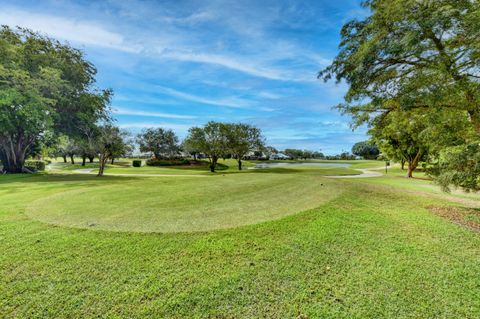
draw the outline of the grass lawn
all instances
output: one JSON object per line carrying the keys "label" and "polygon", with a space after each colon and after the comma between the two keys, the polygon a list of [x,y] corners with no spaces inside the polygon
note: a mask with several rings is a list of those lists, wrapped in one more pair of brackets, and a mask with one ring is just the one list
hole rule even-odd
{"label": "grass lawn", "polygon": [[[0,317],[37,318],[79,318],[98,317],[121,318],[388,318],[479,318],[480,311],[480,234],[435,212],[464,209],[461,200],[468,199],[469,204],[480,203],[480,196],[457,194],[445,195],[427,181],[410,180],[393,175],[368,179],[329,179],[321,173],[330,168],[297,167],[267,170],[250,170],[237,175],[233,170],[202,178],[186,177],[128,177],[79,175],[67,169],[56,169],[55,174],[0,176]],[[480,210],[470,209],[464,214],[469,223],[479,220]],[[356,167],[374,166],[375,162],[366,162]],[[418,182],[425,183],[426,187],[414,186]]]}

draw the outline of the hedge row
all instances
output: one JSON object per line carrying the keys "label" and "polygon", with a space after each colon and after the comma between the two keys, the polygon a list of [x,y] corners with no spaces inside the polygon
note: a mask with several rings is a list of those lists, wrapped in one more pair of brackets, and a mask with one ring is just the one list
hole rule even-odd
{"label": "hedge row", "polygon": [[185,165],[189,165],[190,163],[190,161],[186,159],[176,160],[164,160],[154,159],[150,159],[145,163],[149,166],[172,166]]}
{"label": "hedge row", "polygon": [[35,172],[40,171],[44,171],[46,167],[46,162],[41,160],[29,160],[25,161],[24,167],[29,170]]}

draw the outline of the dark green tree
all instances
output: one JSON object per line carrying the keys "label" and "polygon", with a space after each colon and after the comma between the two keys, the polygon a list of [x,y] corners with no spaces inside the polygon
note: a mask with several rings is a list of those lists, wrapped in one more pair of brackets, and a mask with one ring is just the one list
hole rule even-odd
{"label": "dark green tree", "polygon": [[92,64],[85,60],[83,52],[52,39],[22,28],[12,29],[3,25],[0,30],[0,155],[5,171],[14,173],[23,171],[24,162],[30,148],[48,131],[67,134],[72,136],[76,134],[78,126],[85,122],[93,123],[108,116],[107,106],[110,100],[111,91],[99,91],[94,87],[96,70]]}
{"label": "dark green tree", "polygon": [[137,142],[139,145],[141,152],[148,152],[154,154],[155,158],[159,159],[164,158],[170,158],[175,157],[178,153],[180,149],[178,142],[178,138],[175,133],[171,130],[160,128],[150,128],[145,130],[137,136]]}
{"label": "dark green tree", "polygon": [[242,159],[250,152],[258,150],[263,149],[264,145],[264,138],[262,137],[261,130],[258,128],[248,124],[238,123],[233,124],[225,124],[224,127],[228,152],[235,158],[237,159],[238,165],[238,169],[242,171]]}
{"label": "dark green tree", "polygon": [[363,142],[358,142],[353,145],[352,149],[352,153],[355,155],[363,157],[365,159],[376,159],[378,156],[380,152],[378,148],[375,144],[368,141],[361,141]]}
{"label": "dark green tree", "polygon": [[[371,15],[361,21],[353,20],[344,25],[341,35],[340,51],[330,66],[320,72],[318,76],[326,80],[334,77],[338,82],[345,81],[349,88],[345,98],[345,103],[338,106],[341,111],[352,116],[354,120],[354,126],[371,121],[377,117],[392,111],[406,111],[414,109],[426,109],[432,112],[447,108],[468,113],[469,124],[476,132],[476,136],[466,144],[476,144],[480,138],[480,31],[480,2],[468,0],[447,0],[425,1],[403,0],[368,0],[363,3],[371,10]],[[454,166],[453,162],[452,165],[442,165],[443,170]]]}
{"label": "dark green tree", "polygon": [[214,172],[219,158],[226,156],[228,154],[227,131],[226,123],[215,122],[211,121],[202,127],[194,127],[190,128],[188,136],[185,140],[185,144],[200,151],[200,152],[205,154],[209,158],[211,172]]}

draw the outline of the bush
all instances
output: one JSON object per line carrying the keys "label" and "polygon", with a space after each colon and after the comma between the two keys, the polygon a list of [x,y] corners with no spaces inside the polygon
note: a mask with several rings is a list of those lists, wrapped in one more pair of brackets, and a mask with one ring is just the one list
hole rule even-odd
{"label": "bush", "polygon": [[143,166],[143,161],[141,160],[133,160],[132,162],[132,166],[135,167],[139,167]]}
{"label": "bush", "polygon": [[176,160],[164,160],[154,159],[150,159],[145,163],[149,166],[175,166],[186,165],[190,165],[190,161],[186,159]]}
{"label": "bush", "polygon": [[27,160],[29,161],[25,161],[24,168],[34,172],[40,171],[44,171],[46,166],[46,162],[45,161],[37,160]]}

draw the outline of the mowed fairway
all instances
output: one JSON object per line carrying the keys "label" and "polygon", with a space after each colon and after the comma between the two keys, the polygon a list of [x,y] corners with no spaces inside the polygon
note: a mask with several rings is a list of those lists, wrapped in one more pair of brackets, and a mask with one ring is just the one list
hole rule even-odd
{"label": "mowed fairway", "polygon": [[[204,177],[126,177],[67,174],[28,176],[0,176],[0,317],[37,318],[322,318],[479,318],[480,313],[480,233],[432,213],[432,207],[454,208],[467,198],[462,195],[448,195],[408,186],[412,181],[393,175],[376,179],[328,179],[319,168],[294,169],[208,175]],[[468,195],[468,205],[473,206],[480,200],[479,195]],[[371,162],[364,165],[377,168],[379,163]],[[474,208],[469,214],[480,214]]]}
{"label": "mowed fairway", "polygon": [[186,177],[174,178],[139,178],[126,180],[120,185],[107,185],[76,188],[53,194],[32,202],[26,210],[27,215],[34,219],[52,224],[84,228],[123,231],[150,232],[181,232],[204,231],[241,226],[279,218],[302,211],[314,208],[342,193],[341,189],[333,183],[329,183],[315,175],[275,174],[236,174],[227,176],[211,176],[200,179]]}

